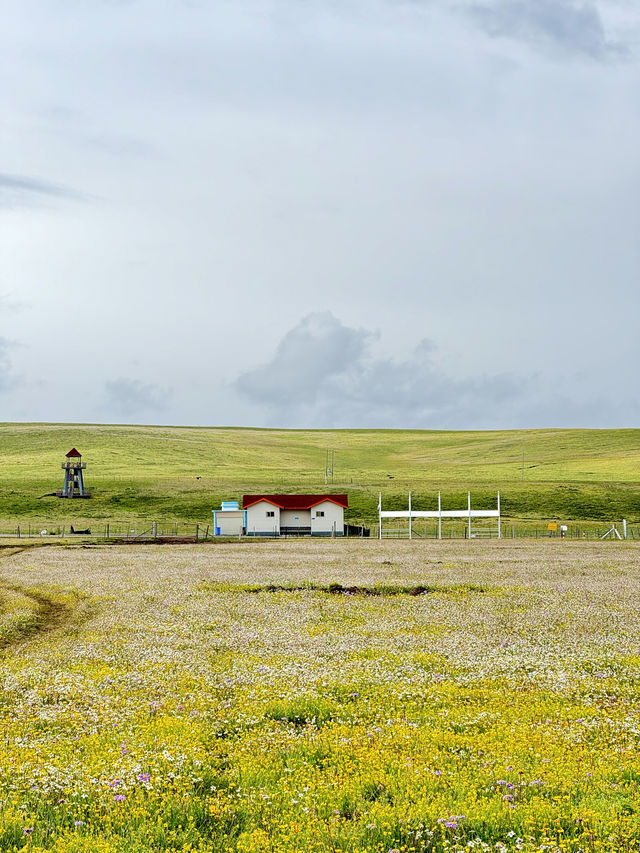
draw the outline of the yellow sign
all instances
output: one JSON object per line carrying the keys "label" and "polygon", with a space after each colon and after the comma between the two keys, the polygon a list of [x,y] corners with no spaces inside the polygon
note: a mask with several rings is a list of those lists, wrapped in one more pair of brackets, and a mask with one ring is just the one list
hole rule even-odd
{"label": "yellow sign", "polygon": [[548,522],[547,529],[550,531],[557,531],[558,527],[558,524],[554,522],[550,522],[549,524]]}

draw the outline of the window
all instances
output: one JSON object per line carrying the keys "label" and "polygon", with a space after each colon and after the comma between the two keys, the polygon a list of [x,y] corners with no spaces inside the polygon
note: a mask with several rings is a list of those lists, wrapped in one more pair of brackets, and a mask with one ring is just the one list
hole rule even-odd
{"label": "window", "polygon": [[325,512],[323,511],[317,511],[316,513],[316,517],[323,517],[325,516]]}
{"label": "window", "polygon": [[275,512],[273,511],[266,511],[266,517],[271,517],[271,518],[275,517]]}

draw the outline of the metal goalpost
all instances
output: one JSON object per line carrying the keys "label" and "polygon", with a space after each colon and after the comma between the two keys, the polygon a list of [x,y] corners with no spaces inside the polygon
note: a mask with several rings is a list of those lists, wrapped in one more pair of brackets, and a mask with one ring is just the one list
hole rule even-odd
{"label": "metal goalpost", "polygon": [[501,538],[501,525],[500,492],[497,493],[497,500],[496,509],[488,510],[476,510],[472,509],[470,492],[468,492],[467,508],[462,510],[443,510],[440,491],[438,494],[438,509],[433,511],[412,510],[411,492],[408,494],[408,510],[394,510],[386,511],[382,509],[382,493],[379,493],[378,511],[379,519],[379,539],[382,539],[382,521],[387,518],[408,519],[409,525],[409,539],[412,539],[412,520],[420,518],[425,519],[437,519],[438,525],[438,539],[442,539],[442,519],[467,519],[469,538],[472,538],[472,518],[497,518],[497,538]]}

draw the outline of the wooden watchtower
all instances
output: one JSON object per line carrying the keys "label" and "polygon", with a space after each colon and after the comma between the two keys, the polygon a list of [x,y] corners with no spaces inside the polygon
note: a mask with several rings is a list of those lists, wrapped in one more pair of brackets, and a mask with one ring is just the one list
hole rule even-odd
{"label": "wooden watchtower", "polygon": [[57,493],[57,497],[70,498],[89,498],[90,494],[85,491],[83,479],[83,471],[86,467],[86,463],[82,462],[82,456],[74,446],[66,455],[66,459],[61,466],[65,473],[63,490]]}

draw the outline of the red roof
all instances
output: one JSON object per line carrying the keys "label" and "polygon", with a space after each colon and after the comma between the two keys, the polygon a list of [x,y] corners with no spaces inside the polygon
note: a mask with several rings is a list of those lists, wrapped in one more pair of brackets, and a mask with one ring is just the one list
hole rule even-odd
{"label": "red roof", "polygon": [[66,455],[67,458],[72,457],[81,457],[81,455],[75,447],[69,451]]}
{"label": "red roof", "polygon": [[312,495],[300,495],[264,494],[262,495],[243,495],[243,509],[246,509],[255,504],[261,501],[265,501],[279,507],[284,510],[300,510],[309,509],[325,501],[329,501],[348,509],[348,494],[329,495],[325,494],[321,495],[316,494]]}

